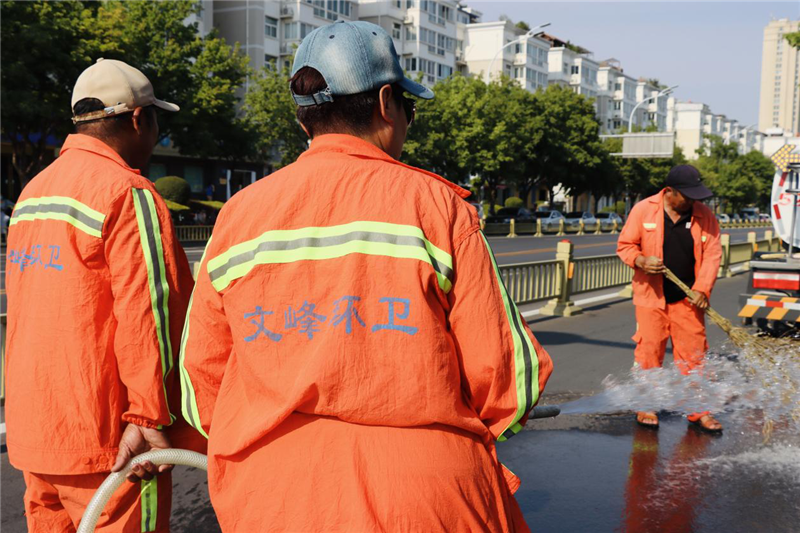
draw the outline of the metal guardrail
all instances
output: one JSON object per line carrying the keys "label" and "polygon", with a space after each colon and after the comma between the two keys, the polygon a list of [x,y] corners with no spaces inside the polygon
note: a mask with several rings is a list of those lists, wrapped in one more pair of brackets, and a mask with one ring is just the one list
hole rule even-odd
{"label": "metal guardrail", "polygon": [[204,242],[209,240],[214,226],[207,225],[205,226],[175,226],[177,237],[179,242]]}
{"label": "metal guardrail", "polygon": [[572,287],[572,294],[576,294],[624,285],[632,282],[633,270],[615,255],[578,258],[573,260]]}
{"label": "metal guardrail", "polygon": [[555,260],[526,263],[499,266],[500,273],[510,297],[518,304],[529,303],[558,296],[560,289],[561,269],[563,269],[563,262]]}

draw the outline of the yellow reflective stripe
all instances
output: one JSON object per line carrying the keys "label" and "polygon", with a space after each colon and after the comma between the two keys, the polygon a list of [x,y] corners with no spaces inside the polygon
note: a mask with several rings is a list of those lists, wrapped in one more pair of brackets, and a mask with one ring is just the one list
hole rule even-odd
{"label": "yellow reflective stripe", "polygon": [[[185,366],[186,348],[189,336],[190,322],[194,293],[197,288],[197,282],[196,282],[191,295],[186,315],[181,341],[179,356],[179,368],[182,396],[181,409],[185,420],[205,437],[208,439],[208,435],[204,430],[200,421],[199,410],[197,404],[196,395],[188,370]],[[202,272],[202,267],[204,263],[206,254],[211,244],[211,237],[207,243],[200,261]]]}
{"label": "yellow reflective stripe", "polygon": [[158,498],[157,483],[158,477],[148,481],[142,479],[140,489],[141,511],[141,533],[155,532],[157,523],[157,510]]}
{"label": "yellow reflective stripe", "polygon": [[509,426],[498,436],[498,441],[504,441],[521,431],[523,426],[519,422],[532,408],[538,399],[539,394],[538,363],[538,356],[534,347],[524,328],[521,316],[515,304],[508,294],[489,244],[482,232],[480,234],[490,258],[503,302],[507,320],[512,335],[514,352],[514,370],[517,405],[517,412]]}
{"label": "yellow reflective stripe", "polygon": [[212,284],[217,291],[221,291],[233,281],[247,275],[256,265],[288,263],[304,260],[322,260],[336,258],[355,253],[370,255],[415,259],[429,263],[434,269],[440,289],[448,293],[452,286],[452,257],[429,241],[421,229],[413,226],[367,221],[358,221],[341,225],[326,227],[311,227],[292,230],[277,230],[269,231],[254,239],[236,245],[209,261],[207,268]]}
{"label": "yellow reflective stripe", "polygon": [[57,220],[65,222],[94,237],[102,237],[103,224],[105,219],[105,215],[72,198],[60,196],[52,196],[48,197],[32,198],[16,203],[9,226],[22,222],[40,220]]}
{"label": "yellow reflective stripe", "polygon": [[[159,348],[162,372],[162,384],[165,400],[168,406],[168,398],[166,390],[166,380],[173,367],[172,349],[169,333],[169,287],[166,277],[163,247],[161,236],[160,225],[152,193],[148,189],[133,189],[132,193],[141,244],[148,276],[148,287],[151,299],[151,308],[154,318]],[[170,424],[175,421],[175,416],[170,412]]]}

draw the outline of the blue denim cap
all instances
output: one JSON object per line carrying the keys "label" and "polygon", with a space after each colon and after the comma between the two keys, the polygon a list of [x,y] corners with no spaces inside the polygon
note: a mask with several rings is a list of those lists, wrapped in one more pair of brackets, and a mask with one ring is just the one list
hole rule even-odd
{"label": "blue denim cap", "polygon": [[378,89],[384,85],[397,83],[408,93],[424,99],[431,99],[435,96],[432,90],[405,77],[392,39],[386,31],[379,26],[365,21],[352,22],[340,20],[335,23],[317,28],[305,37],[297,50],[291,75],[295,75],[301,68],[308,67],[316,69],[325,79],[327,86],[323,91],[310,95],[291,94],[297,106],[311,106],[333,101],[335,95],[348,95],[362,93]]}

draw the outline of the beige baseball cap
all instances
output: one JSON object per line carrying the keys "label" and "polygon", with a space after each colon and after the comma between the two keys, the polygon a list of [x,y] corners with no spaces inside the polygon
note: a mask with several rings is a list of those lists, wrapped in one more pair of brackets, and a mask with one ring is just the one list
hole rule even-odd
{"label": "beige baseball cap", "polygon": [[139,70],[121,61],[99,58],[96,63],[82,72],[74,86],[71,104],[74,108],[75,104],[84,98],[95,98],[103,102],[106,107],[100,110],[73,117],[73,123],[95,120],[134,111],[138,107],[144,107],[152,105],[167,111],[176,112],[180,110],[179,106],[155,98],[152,85],[146,76]]}

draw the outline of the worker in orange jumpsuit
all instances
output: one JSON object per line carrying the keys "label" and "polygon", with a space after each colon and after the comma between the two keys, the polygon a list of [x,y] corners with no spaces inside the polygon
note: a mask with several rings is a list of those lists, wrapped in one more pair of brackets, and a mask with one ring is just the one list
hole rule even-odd
{"label": "worker in orange jumpsuit", "polygon": [[485,531],[528,531],[512,493],[520,481],[499,464],[494,444],[520,432],[552,371],[551,359],[533,336],[505,288],[474,209],[464,200],[470,193],[436,175],[398,162],[416,108],[410,96],[433,98],[432,91],[404,77],[390,36],[376,24],[340,21],[309,33],[296,52],[291,86],[299,120],[312,139],[310,148],[295,162],[235,195],[221,211],[198,275],[180,350],[184,416],[209,439],[209,491],[220,524],[224,532]]}
{"label": "worker in orange jumpsuit", "polygon": [[[12,213],[7,252],[8,341],[7,346],[7,442],[10,464],[23,471],[26,487],[24,502],[29,532],[74,531],[91,497],[111,470],[120,470],[131,457],[152,448],[169,447],[171,438],[163,430],[174,421],[181,396],[174,369],[183,321],[193,283],[184,252],[177,242],[168,209],[151,182],[136,169],[145,168],[159,134],[155,108],[177,112],[178,106],[155,99],[150,82],[140,71],[120,61],[100,60],[82,73],[74,87],[72,102],[77,134],[68,136],[58,158],[25,187]],[[124,487],[115,493],[99,521],[97,531],[110,532],[168,531],[172,483],[168,474],[152,478],[159,468],[148,463],[136,467]],[[197,433],[184,423],[185,431]]]}
{"label": "worker in orange jumpsuit", "polygon": [[[636,342],[635,365],[644,370],[662,366],[668,338],[672,340],[675,364],[684,375],[699,370],[708,347],[705,330],[705,312],[717,275],[722,255],[718,224],[712,211],[700,201],[713,195],[702,183],[700,173],[691,165],[678,165],[669,172],[664,190],[634,205],[619,238],[617,252],[621,259],[635,270],[633,281],[633,302],[636,308],[637,331],[632,339]],[[721,425],[707,412],[688,414],[690,421],[709,431],[721,431]],[[663,277],[665,265],[694,291],[694,298],[687,298],[678,286]],[[655,412],[637,412],[637,422],[656,428],[659,420]]]}

